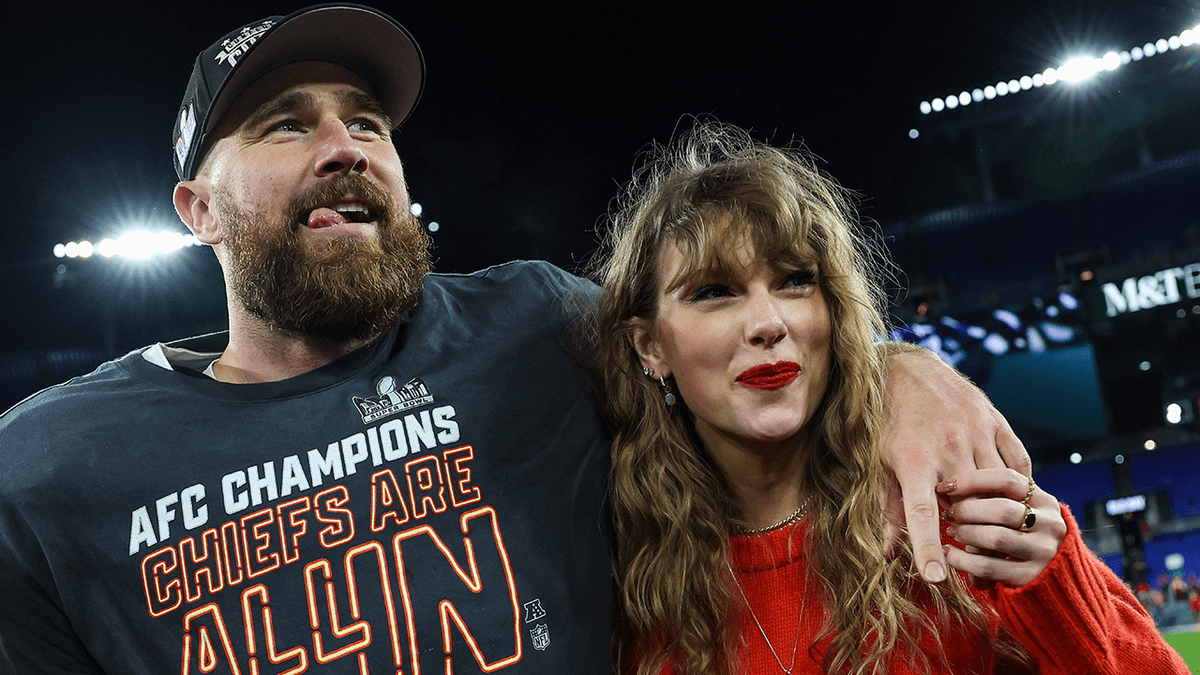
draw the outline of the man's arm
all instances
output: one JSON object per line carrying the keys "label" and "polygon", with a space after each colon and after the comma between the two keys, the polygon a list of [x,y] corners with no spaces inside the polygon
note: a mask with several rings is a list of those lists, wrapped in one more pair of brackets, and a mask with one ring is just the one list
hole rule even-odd
{"label": "man's arm", "polygon": [[892,545],[906,526],[912,543],[916,567],[927,581],[940,582],[946,578],[946,562],[942,551],[936,483],[975,468],[1012,468],[1027,476],[1031,474],[1031,461],[1022,443],[981,390],[930,351],[907,343],[894,341],[879,344],[886,358],[885,408],[886,416],[881,441],[881,458],[897,479],[883,489],[887,542]]}

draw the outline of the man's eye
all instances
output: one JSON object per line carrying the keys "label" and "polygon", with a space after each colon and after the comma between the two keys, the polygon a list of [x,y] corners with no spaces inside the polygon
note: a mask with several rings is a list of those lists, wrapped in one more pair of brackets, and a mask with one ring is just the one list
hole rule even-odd
{"label": "man's eye", "polygon": [[283,120],[270,125],[266,130],[267,134],[279,132],[286,133],[299,131],[301,127],[299,122],[295,120]]}
{"label": "man's eye", "polygon": [[382,125],[375,121],[370,119],[355,119],[347,123],[347,128],[351,131],[363,132],[379,134],[383,133]]}

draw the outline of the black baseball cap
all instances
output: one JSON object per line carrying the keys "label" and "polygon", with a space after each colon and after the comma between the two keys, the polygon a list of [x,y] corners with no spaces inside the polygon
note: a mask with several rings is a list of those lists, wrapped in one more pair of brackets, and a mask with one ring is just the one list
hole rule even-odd
{"label": "black baseball cap", "polygon": [[415,108],[424,87],[424,58],[412,34],[392,18],[372,8],[360,5],[339,3],[310,6],[285,16],[274,16],[242,26],[223,37],[198,55],[173,130],[175,170],[181,181],[194,178],[213,128],[241,93],[264,75],[282,66],[299,61],[318,61],[339,64],[365,81],[397,128]]}

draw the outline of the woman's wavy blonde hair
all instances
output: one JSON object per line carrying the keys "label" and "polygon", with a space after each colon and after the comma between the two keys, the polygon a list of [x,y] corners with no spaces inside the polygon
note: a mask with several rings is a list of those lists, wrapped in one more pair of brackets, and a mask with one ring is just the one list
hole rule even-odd
{"label": "woman's wavy blonde hair", "polygon": [[802,490],[811,495],[812,533],[806,540],[822,586],[827,624],[813,644],[833,636],[822,662],[825,673],[886,673],[890,658],[928,659],[918,648],[920,635],[961,620],[986,635],[990,618],[959,582],[934,588],[936,610],[932,617],[912,602],[916,579],[909,550],[889,559],[884,552],[879,492],[883,473],[876,446],[882,422],[882,355],[875,342],[884,333],[882,275],[885,257],[860,231],[847,192],[816,169],[810,156],[800,149],[768,147],[735,127],[702,121],[670,145],[651,148],[649,159],[620,196],[592,272],[604,289],[595,320],[595,370],[613,433],[611,493],[615,543],[614,664],[620,671],[656,675],[669,663],[681,675],[736,672],[740,599],[733,597],[728,569],[730,527],[742,520],[724,481],[701,446],[686,405],[664,406],[660,385],[645,374],[629,339],[636,324],[653,328],[657,310],[659,256],[665,242],[675,242],[687,261],[680,277],[736,261],[738,247],[749,242],[759,257],[784,269],[801,269],[815,262],[832,321],[832,365],[827,393],[810,423],[818,426],[804,458]]}

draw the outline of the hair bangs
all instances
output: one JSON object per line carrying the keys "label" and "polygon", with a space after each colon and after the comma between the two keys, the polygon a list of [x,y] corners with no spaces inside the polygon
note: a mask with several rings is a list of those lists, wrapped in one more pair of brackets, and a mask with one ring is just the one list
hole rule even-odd
{"label": "hair bangs", "polygon": [[[797,204],[792,208],[772,208],[775,204],[748,204],[739,202],[725,204],[710,202],[679,219],[665,230],[665,239],[674,242],[683,258],[683,263],[672,277],[664,281],[663,292],[670,292],[697,282],[701,278],[731,278],[738,267],[754,261],[760,261],[781,270],[792,271],[815,268],[822,272],[824,246],[818,246],[819,231],[808,218],[808,213]],[[753,251],[753,261],[745,260],[746,250]]]}

